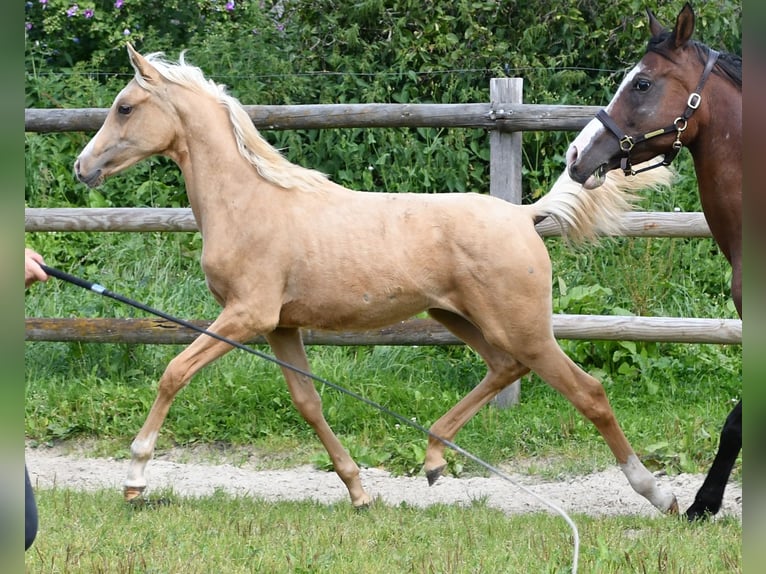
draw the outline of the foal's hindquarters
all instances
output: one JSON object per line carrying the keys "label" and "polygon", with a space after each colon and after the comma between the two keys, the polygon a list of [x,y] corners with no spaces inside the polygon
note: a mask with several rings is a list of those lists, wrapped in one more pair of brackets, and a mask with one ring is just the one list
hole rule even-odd
{"label": "foal's hindquarters", "polygon": [[525,249],[515,255],[514,272],[505,277],[506,281],[495,280],[494,288],[475,291],[463,300],[467,308],[464,316],[440,309],[430,309],[429,314],[474,349],[486,362],[488,369],[486,376],[471,392],[432,426],[427,449],[424,467],[429,483],[433,485],[447,465],[443,455],[446,444],[435,437],[452,441],[460,428],[501,390],[531,370],[564,396],[587,418],[594,424],[613,453],[633,489],[664,513],[678,513],[676,497],[658,486],[655,478],[638,459],[617,421],[601,384],[575,364],[562,350],[553,336],[551,312],[552,300],[550,258],[539,236],[527,242]]}

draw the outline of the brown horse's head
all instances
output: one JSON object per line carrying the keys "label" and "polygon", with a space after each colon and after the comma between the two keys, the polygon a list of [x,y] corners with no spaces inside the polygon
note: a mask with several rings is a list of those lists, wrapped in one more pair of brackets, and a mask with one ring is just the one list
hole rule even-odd
{"label": "brown horse's head", "polygon": [[[710,113],[703,94],[691,95],[698,91],[708,58],[709,49],[691,40],[695,25],[695,15],[688,2],[678,14],[673,30],[667,30],[647,9],[651,35],[645,55],[623,80],[611,102],[583,130],[571,144],[567,153],[567,166],[572,179],[589,187],[598,186],[605,172],[621,167],[629,174],[632,165],[662,155],[667,164],[682,146],[687,145],[695,138],[698,128],[698,120]],[[714,59],[709,65],[712,69]]]}

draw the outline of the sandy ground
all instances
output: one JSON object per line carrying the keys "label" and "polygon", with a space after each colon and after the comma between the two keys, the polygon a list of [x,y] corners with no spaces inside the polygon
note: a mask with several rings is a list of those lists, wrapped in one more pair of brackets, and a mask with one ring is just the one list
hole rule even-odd
{"label": "sandy ground", "polygon": [[[362,469],[363,484],[371,496],[392,505],[403,504],[426,506],[438,503],[469,504],[475,500],[486,500],[487,504],[510,514],[550,511],[542,502],[519,488],[519,484],[570,513],[581,513],[595,516],[612,515],[636,515],[661,516],[650,504],[632,490],[617,466],[605,471],[553,481],[546,481],[534,476],[510,474],[513,483],[496,476],[463,478],[443,477],[430,488],[424,476],[396,477],[381,469]],[[242,457],[213,457],[184,450],[157,455],[147,466],[148,493],[169,488],[182,496],[204,496],[220,490],[239,496],[250,496],[272,501],[314,499],[328,503],[349,499],[345,487],[335,473],[320,471],[309,466],[280,470],[259,470],[257,462],[249,461],[232,463],[233,458],[242,461]],[[109,488],[121,492],[129,461],[83,456],[81,450],[65,447],[28,447],[26,451],[26,460],[32,484],[38,488],[64,488],[90,490]],[[676,494],[681,510],[687,509],[703,479],[703,475],[682,474],[675,476],[658,476],[657,480]],[[719,516],[742,516],[742,494],[741,483],[730,482]]]}

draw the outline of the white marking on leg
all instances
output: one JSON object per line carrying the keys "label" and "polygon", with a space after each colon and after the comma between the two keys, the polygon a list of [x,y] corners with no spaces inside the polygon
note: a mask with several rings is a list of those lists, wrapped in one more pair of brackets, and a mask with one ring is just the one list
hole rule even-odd
{"label": "white marking on leg", "polygon": [[652,503],[655,507],[664,512],[670,511],[673,507],[677,505],[676,499],[672,492],[666,491],[659,486],[655,477],[648,471],[635,454],[629,456],[628,461],[624,464],[619,465],[634,490],[643,496]]}
{"label": "white marking on leg", "polygon": [[142,488],[146,487],[147,483],[144,473],[145,468],[148,462],[152,457],[158,434],[157,432],[152,432],[146,440],[134,440],[131,446],[132,457],[129,468],[127,478],[124,484],[125,487],[138,488]]}

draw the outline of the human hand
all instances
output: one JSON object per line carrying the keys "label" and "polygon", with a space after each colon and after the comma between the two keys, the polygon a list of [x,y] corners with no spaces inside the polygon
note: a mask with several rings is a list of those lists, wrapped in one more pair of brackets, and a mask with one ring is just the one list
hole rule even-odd
{"label": "human hand", "polygon": [[47,281],[48,276],[39,265],[44,263],[43,257],[40,254],[33,250],[25,247],[25,288],[29,286],[36,281]]}

